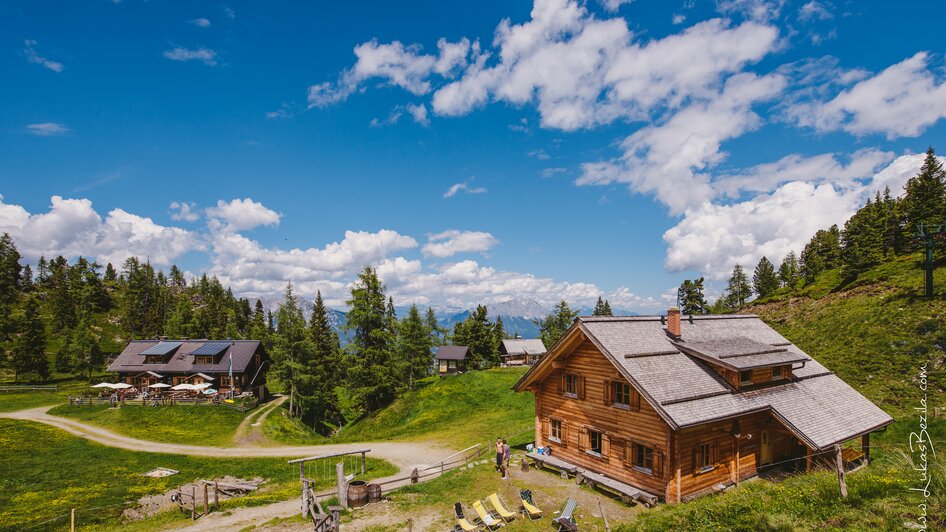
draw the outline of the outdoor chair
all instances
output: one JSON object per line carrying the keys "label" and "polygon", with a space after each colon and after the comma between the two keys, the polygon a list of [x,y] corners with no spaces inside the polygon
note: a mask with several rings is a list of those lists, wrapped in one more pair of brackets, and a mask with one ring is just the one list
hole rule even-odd
{"label": "outdoor chair", "polygon": [[577,507],[577,502],[571,498],[567,499],[563,508],[558,517],[553,519],[553,523],[558,526],[558,530],[561,532],[563,530],[571,532],[578,532],[578,527],[574,517],[574,512]]}
{"label": "outdoor chair", "polygon": [[494,508],[496,512],[504,521],[509,522],[516,518],[516,514],[508,509],[506,507],[500,499],[497,493],[490,494],[487,499]]}
{"label": "outdoor chair", "polygon": [[530,490],[520,490],[520,497],[523,513],[533,519],[540,518],[543,513],[541,509],[537,507],[534,501],[532,493]]}
{"label": "outdoor chair", "polygon": [[506,524],[502,521],[498,520],[486,510],[481,501],[476,501],[471,504],[472,506],[477,513],[482,524],[491,530],[499,528]]}
{"label": "outdoor chair", "polygon": [[454,530],[459,530],[465,532],[480,531],[480,527],[472,523],[466,519],[460,502],[456,502],[454,507],[457,524],[454,528]]}

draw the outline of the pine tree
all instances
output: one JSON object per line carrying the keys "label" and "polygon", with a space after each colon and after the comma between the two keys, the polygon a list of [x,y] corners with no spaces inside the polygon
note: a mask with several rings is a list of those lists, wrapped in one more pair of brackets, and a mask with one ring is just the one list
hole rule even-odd
{"label": "pine tree", "polygon": [[499,361],[498,352],[495,348],[494,340],[493,325],[488,318],[488,310],[486,306],[478,305],[476,309],[462,322],[455,325],[453,344],[467,346],[470,351],[466,363],[469,369],[481,369],[497,365]]}
{"label": "pine tree", "polygon": [[752,289],[750,285],[746,274],[741,265],[736,265],[728,282],[727,295],[727,304],[732,309],[738,309],[745,305],[746,301],[752,294]]}
{"label": "pine tree", "polygon": [[403,362],[404,368],[404,376],[409,389],[414,389],[415,381],[428,375],[433,364],[431,335],[416,306],[412,305],[407,315],[399,325],[398,345],[399,357]]}
{"label": "pine tree", "polygon": [[312,350],[309,372],[316,384],[305,402],[305,417],[311,420],[313,428],[316,432],[326,434],[334,426],[340,425],[342,421],[336,389],[342,382],[340,348],[338,335],[331,327],[321,293],[317,292],[308,328],[308,335]]}
{"label": "pine tree", "polygon": [[257,299],[254,312],[249,329],[248,337],[252,339],[261,341],[268,350],[272,348],[266,314],[261,300]]}
{"label": "pine tree", "polygon": [[349,371],[349,379],[352,390],[361,406],[368,412],[374,411],[388,404],[395,397],[398,380],[398,369],[394,363],[394,338],[390,335],[389,318],[385,303],[384,286],[374,269],[368,266],[358,276],[351,289],[351,297],[347,302],[350,309],[345,327],[351,334],[351,340],[347,347],[351,360]]}
{"label": "pine tree", "polygon": [[503,340],[506,338],[506,333],[503,321],[501,317],[497,316],[496,320],[493,325],[492,337],[493,339],[492,346],[493,354],[493,358],[501,363],[501,349]]}
{"label": "pine tree", "polygon": [[704,277],[693,280],[684,280],[679,287],[677,296],[679,305],[683,314],[702,314],[705,312],[706,304],[704,293]]}
{"label": "pine tree", "polygon": [[799,263],[794,251],[789,251],[779,267],[778,275],[781,285],[788,288],[793,292],[797,289],[797,285],[801,275]]}
{"label": "pine tree", "polygon": [[90,381],[94,370],[100,367],[104,363],[105,359],[104,355],[101,349],[98,336],[95,334],[87,317],[83,317],[72,334],[72,347],[74,354],[74,366],[73,367],[76,372],[84,372]]}
{"label": "pine tree", "polygon": [[760,297],[765,297],[770,295],[776,291],[779,287],[779,281],[773,265],[764,255],[754,270],[753,281],[753,288]]}
{"label": "pine tree", "polygon": [[63,374],[71,374],[75,371],[76,363],[75,349],[72,340],[72,330],[67,330],[62,333],[63,338],[60,347],[55,356],[54,363],[55,372]]}
{"label": "pine tree", "polygon": [[612,315],[609,303],[600,296],[599,296],[596,303],[595,307],[593,311],[593,315],[598,316],[608,316]]}
{"label": "pine tree", "polygon": [[0,238],[0,341],[6,341],[13,332],[14,326],[13,313],[22,292],[21,277],[20,255],[12,239],[9,234],[5,233]]}
{"label": "pine tree", "polygon": [[46,341],[45,327],[41,318],[39,302],[35,296],[29,296],[24,305],[23,316],[14,342],[13,355],[13,367],[16,380],[23,376],[31,380],[40,379],[44,380],[49,378],[50,374],[49,363],[45,353]]}
{"label": "pine tree", "polygon": [[561,300],[554,308],[552,312],[539,322],[540,336],[544,344],[549,348],[557,342],[571,326],[577,316],[577,311],[573,311],[565,300]]}
{"label": "pine tree", "polygon": [[447,330],[440,326],[436,317],[434,310],[428,306],[425,317],[425,322],[431,337],[431,342],[433,346],[442,345],[445,341]]}
{"label": "pine tree", "polygon": [[309,388],[316,384],[309,380],[308,364],[310,360],[311,347],[308,343],[306,324],[299,302],[292,289],[293,284],[289,283],[284,293],[284,301],[277,311],[277,332],[274,343],[272,362],[272,372],[289,391],[289,415],[294,416],[299,414],[298,404],[308,395]]}
{"label": "pine tree", "polygon": [[[904,186],[906,193],[903,199],[908,235],[916,240],[921,224],[932,224],[937,225],[946,223],[946,171],[936,156],[933,148],[929,147],[926,153],[926,157],[918,175],[910,178]],[[942,249],[946,244],[946,240],[940,239],[936,249]],[[916,243],[914,249],[918,249]]]}

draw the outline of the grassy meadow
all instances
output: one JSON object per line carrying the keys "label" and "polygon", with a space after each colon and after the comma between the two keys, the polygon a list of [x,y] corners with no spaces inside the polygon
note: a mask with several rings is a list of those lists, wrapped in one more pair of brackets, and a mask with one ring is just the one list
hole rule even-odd
{"label": "grassy meadow", "polygon": [[[248,496],[222,503],[222,508],[257,505],[286,500],[298,494],[298,468],[287,464],[287,458],[206,458],[130,451],[102,446],[71,435],[61,430],[34,422],[0,419],[0,472],[0,530],[18,530],[37,525],[37,530],[62,530],[67,521],[61,519],[41,525],[44,521],[58,518],[76,507],[80,528],[91,527],[111,531],[123,525],[120,516],[124,505],[146,495],[163,493],[191,481],[231,475],[242,478],[262,477],[267,480],[262,489]],[[169,523],[190,521],[175,510],[134,523],[136,529],[163,529]],[[368,477],[374,478],[395,473],[397,468],[384,461],[368,458]],[[141,475],[157,466],[181,471],[177,475],[161,478],[149,478]],[[334,478],[317,479],[325,483],[320,488],[334,485]]]}

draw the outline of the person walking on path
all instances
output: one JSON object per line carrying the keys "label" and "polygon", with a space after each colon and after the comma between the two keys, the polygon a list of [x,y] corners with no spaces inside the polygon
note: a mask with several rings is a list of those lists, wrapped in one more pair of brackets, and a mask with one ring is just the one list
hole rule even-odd
{"label": "person walking on path", "polygon": [[509,463],[511,458],[511,449],[509,445],[505,439],[502,442],[503,453],[502,454],[503,458],[502,460],[503,464],[502,469],[503,474],[502,479],[505,480],[508,478]]}
{"label": "person walking on path", "polygon": [[503,444],[501,438],[497,437],[495,445],[496,449],[496,472],[502,472],[503,458],[504,453]]}

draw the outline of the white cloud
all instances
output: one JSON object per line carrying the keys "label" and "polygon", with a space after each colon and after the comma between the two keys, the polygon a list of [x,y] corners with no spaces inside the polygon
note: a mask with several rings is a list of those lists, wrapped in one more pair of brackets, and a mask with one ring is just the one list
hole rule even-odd
{"label": "white cloud", "polygon": [[622,146],[624,154],[620,160],[583,164],[583,174],[575,181],[579,185],[605,185],[613,183],[626,183],[633,191],[651,194],[669,207],[671,213],[677,214],[710,200],[715,195],[706,170],[723,160],[726,154],[720,150],[722,142],[756,128],[762,121],[750,108],[753,103],[769,99],[778,94],[784,86],[784,79],[776,74],[760,77],[746,73],[730,77],[719,95],[708,101],[694,103],[673,115],[666,123],[642,128],[625,139]]}
{"label": "white cloud", "polygon": [[683,24],[686,20],[686,15],[682,14],[674,14],[672,17],[672,22],[674,25],[678,25]]}
{"label": "white cloud", "polygon": [[47,122],[45,123],[40,123],[30,124],[26,126],[27,131],[34,135],[41,136],[54,136],[63,135],[69,132],[71,130],[63,124],[52,122]]}
{"label": "white cloud", "polygon": [[769,21],[778,18],[785,4],[785,0],[717,0],[717,7],[720,12],[726,15],[737,15],[755,20],[764,21]]}
{"label": "white cloud", "polygon": [[370,127],[379,127],[396,124],[405,113],[409,114],[415,122],[425,127],[429,125],[430,121],[428,117],[426,106],[422,103],[417,105],[411,104],[394,106],[387,118],[383,119],[375,118],[370,121]]}
{"label": "white cloud", "polygon": [[68,257],[89,256],[103,264],[109,261],[119,266],[128,256],[138,256],[159,265],[167,265],[188,251],[201,248],[202,244],[195,234],[180,228],[160,226],[148,218],[138,216],[117,208],[110,211],[103,221],[88,199],[66,199],[53,195],[48,212],[32,214],[20,206],[3,203],[0,195],[0,232],[8,232],[14,238],[21,253],[29,260],[34,260],[43,255],[50,257],[61,255]]}
{"label": "white cloud", "polygon": [[169,206],[170,216],[172,220],[178,221],[195,222],[201,217],[197,210],[196,204],[192,202],[181,202],[173,201]]}
{"label": "white cloud", "polygon": [[234,199],[229,202],[218,200],[216,207],[206,209],[205,213],[212,223],[212,229],[222,229],[226,231],[235,231],[246,230],[261,226],[271,226],[279,224],[282,215],[266,207],[262,203],[254,201],[250,198]]}
{"label": "white cloud", "polygon": [[910,58],[889,67],[878,74],[858,82],[829,101],[802,101],[790,106],[787,110],[788,117],[800,125],[811,127],[819,131],[843,130],[856,135],[875,133],[885,134],[888,139],[917,136],[934,123],[946,116],[946,84],[941,70],[932,68],[929,64],[930,56],[927,52],[919,52]]}
{"label": "white cloud", "polygon": [[202,47],[194,49],[190,49],[182,47],[176,47],[163,53],[164,57],[171,60],[184,62],[194,60],[199,61],[209,66],[213,66],[217,65],[216,57],[217,53],[213,50]]}
{"label": "white cloud", "polygon": [[794,181],[783,184],[770,194],[760,194],[749,200],[727,205],[707,203],[698,208],[687,210],[682,220],[663,235],[669,247],[665,264],[670,271],[696,270],[713,279],[723,279],[737,263],[751,269],[763,255],[777,264],[790,251],[799,252],[816,231],[843,222],[871,196],[888,185],[896,196],[906,179],[917,173],[922,163],[923,155],[906,155],[898,158],[885,168],[868,179],[851,180],[852,176],[863,172],[854,168],[856,162],[844,167],[823,156],[799,160],[802,168],[814,161],[820,172],[834,164],[839,175],[824,179],[822,183]]}
{"label": "white cloud", "polygon": [[460,253],[484,253],[495,246],[500,242],[489,232],[450,230],[428,236],[428,242],[422,247],[422,252],[426,257],[445,258]]}
{"label": "white cloud", "polygon": [[603,5],[605,9],[611,12],[616,12],[622,5],[631,3],[634,0],[600,0]]}
{"label": "white cloud", "polygon": [[443,194],[443,198],[450,198],[461,192],[468,194],[479,194],[486,193],[488,189],[481,187],[472,187],[470,184],[470,179],[469,181],[454,184]]}
{"label": "white cloud", "polygon": [[292,104],[288,103],[283,103],[279,108],[274,111],[270,111],[265,113],[265,118],[272,120],[286,119],[291,117],[293,113],[292,108]]}
{"label": "white cloud", "polygon": [[428,113],[425,104],[422,103],[417,105],[411,104],[406,105],[405,108],[412,117],[415,122],[424,126],[429,125],[430,121],[428,117]]}
{"label": "white cloud", "polygon": [[25,47],[23,53],[27,60],[31,63],[38,64],[52,71],[59,73],[64,70],[64,65],[60,62],[54,61],[39,55],[40,54],[36,51],[37,41],[29,39],[24,41]]}
{"label": "white cloud", "polygon": [[551,159],[547,152],[543,149],[538,149],[529,152],[528,155],[537,159],[542,160],[546,160]]}
{"label": "white cloud", "polygon": [[815,20],[828,20],[834,17],[833,15],[826,5],[816,0],[812,0],[799,7],[799,20],[805,22]]}
{"label": "white cloud", "polygon": [[199,27],[205,28],[211,26],[210,20],[206,18],[201,17],[195,19],[189,20],[190,23]]}

